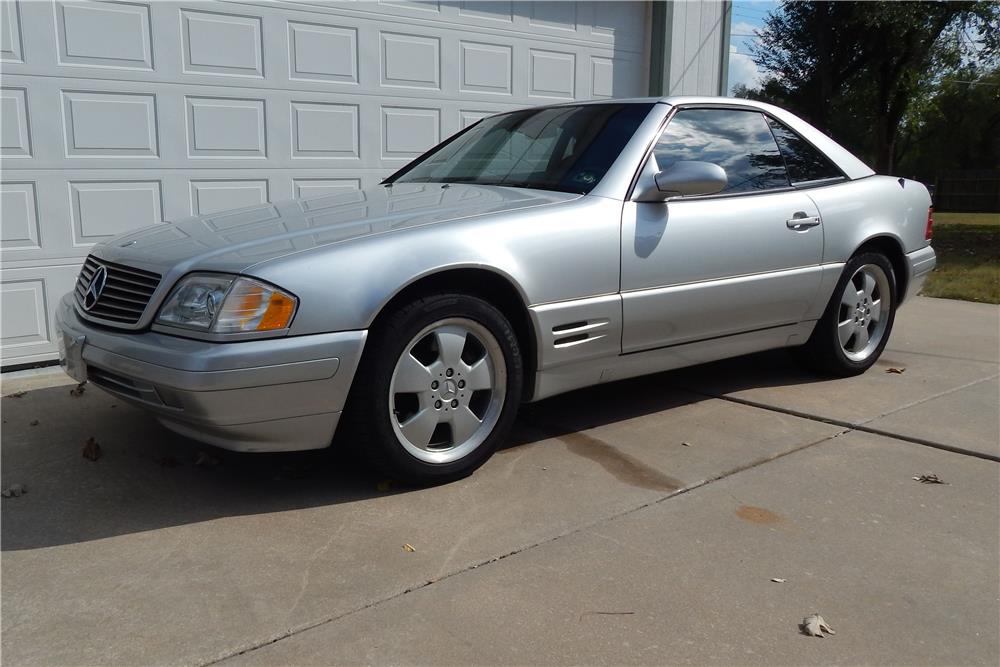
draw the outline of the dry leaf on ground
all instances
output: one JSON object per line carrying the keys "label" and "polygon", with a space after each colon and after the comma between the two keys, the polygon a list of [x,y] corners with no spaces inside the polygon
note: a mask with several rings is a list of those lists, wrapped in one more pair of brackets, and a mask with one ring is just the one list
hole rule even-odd
{"label": "dry leaf on ground", "polygon": [[409,552],[414,552],[417,550],[411,544],[407,543],[402,546],[404,551]]}
{"label": "dry leaf on ground", "polygon": [[894,374],[900,374],[904,373],[906,369],[904,368],[900,368],[890,367],[884,372]]}
{"label": "dry leaf on ground", "polygon": [[781,583],[785,583],[787,580],[783,578],[771,578],[770,582]]}
{"label": "dry leaf on ground", "polygon": [[100,446],[94,438],[90,436],[85,443],[82,449],[82,456],[91,461],[97,461],[102,455],[102,451]]}
{"label": "dry leaf on ground", "polygon": [[69,392],[71,396],[76,397],[80,397],[85,391],[85,386],[86,382],[81,382],[73,389]]}
{"label": "dry leaf on ground", "polygon": [[13,497],[18,497],[27,493],[27,487],[21,484],[14,484],[9,487],[0,491],[0,495],[6,498]]}
{"label": "dry leaf on ground", "polygon": [[813,614],[803,619],[801,626],[802,632],[810,636],[824,638],[824,632],[830,635],[836,635],[835,631],[828,625],[821,615],[817,614]]}
{"label": "dry leaf on ground", "polygon": [[934,474],[923,474],[925,475],[914,476],[912,479],[919,482],[923,484],[938,484],[947,485],[948,483],[942,480],[938,475]]}
{"label": "dry leaf on ground", "polygon": [[689,447],[692,446],[690,442],[685,441],[680,444],[685,447]]}

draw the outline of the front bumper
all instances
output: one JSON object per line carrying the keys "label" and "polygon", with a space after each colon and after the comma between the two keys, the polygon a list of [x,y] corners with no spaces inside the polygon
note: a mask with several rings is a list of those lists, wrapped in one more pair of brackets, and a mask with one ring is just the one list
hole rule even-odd
{"label": "front bumper", "polygon": [[906,292],[902,301],[905,301],[919,293],[927,277],[936,265],[936,252],[928,245],[920,249],[906,254],[907,266],[909,273]]}
{"label": "front bumper", "polygon": [[226,343],[192,340],[153,332],[135,333],[94,326],[78,316],[70,294],[61,301],[55,314],[59,334],[81,362],[87,380],[117,397],[152,412],[166,427],[187,437],[235,451],[287,451],[323,448],[331,443],[366,341],[366,330]]}

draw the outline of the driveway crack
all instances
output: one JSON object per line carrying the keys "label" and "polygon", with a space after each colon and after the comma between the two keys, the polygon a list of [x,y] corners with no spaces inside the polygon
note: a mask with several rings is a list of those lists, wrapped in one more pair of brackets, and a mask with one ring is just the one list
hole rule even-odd
{"label": "driveway crack", "polygon": [[591,531],[598,526],[620,519],[673,498],[767,463],[794,454],[844,435],[849,428],[772,455],[764,456],[711,477],[692,483],[631,508],[595,520],[544,539],[465,566],[442,576],[413,585],[397,592],[335,615],[309,622],[201,663],[201,667],[208,667],[276,643],[306,631],[332,623],[428,587],[445,580],[498,562],[578,533]]}
{"label": "driveway crack", "polygon": [[1000,456],[928,439],[900,434],[866,425],[887,416],[998,378],[1000,373],[993,374],[906,404],[897,408],[884,412],[874,417],[858,422],[817,415],[789,408],[780,407],[757,401],[726,395],[714,394],[687,387],[681,387],[681,389],[709,398],[714,398],[725,401],[822,423],[841,427],[850,431],[859,431],[968,456],[1000,463]]}

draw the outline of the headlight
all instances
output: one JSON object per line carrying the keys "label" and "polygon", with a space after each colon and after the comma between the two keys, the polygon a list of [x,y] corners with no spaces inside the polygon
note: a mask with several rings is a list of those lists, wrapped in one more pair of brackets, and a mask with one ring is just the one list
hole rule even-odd
{"label": "headlight", "polygon": [[193,329],[213,333],[232,333],[263,332],[283,329],[289,326],[297,304],[297,298],[274,286],[250,278],[221,274],[192,274],[181,280],[173,289],[157,316],[157,323]]}

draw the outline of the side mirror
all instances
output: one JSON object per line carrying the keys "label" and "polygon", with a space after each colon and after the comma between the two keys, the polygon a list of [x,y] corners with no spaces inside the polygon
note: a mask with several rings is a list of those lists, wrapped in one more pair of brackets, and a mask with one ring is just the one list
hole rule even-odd
{"label": "side mirror", "polygon": [[687,196],[708,195],[717,193],[726,187],[728,180],[725,170],[720,166],[712,163],[699,161],[678,161],[661,171],[655,172],[650,179],[644,172],[645,178],[640,178],[641,186],[637,183],[637,192],[636,201],[656,202],[679,196]]}

